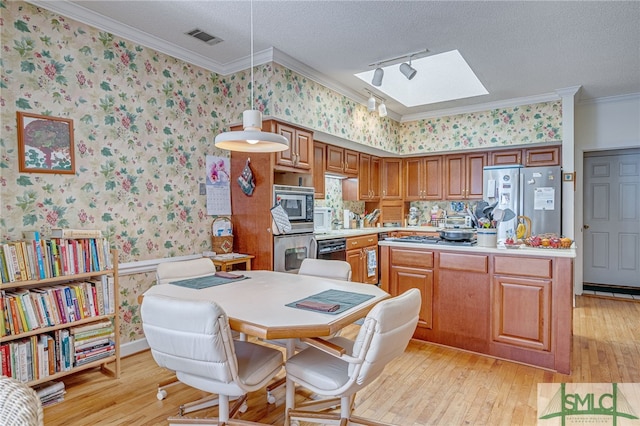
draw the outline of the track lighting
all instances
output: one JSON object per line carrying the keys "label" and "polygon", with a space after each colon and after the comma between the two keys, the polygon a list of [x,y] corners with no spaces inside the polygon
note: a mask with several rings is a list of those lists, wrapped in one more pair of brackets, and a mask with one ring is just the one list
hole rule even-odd
{"label": "track lighting", "polygon": [[368,110],[371,112],[375,111],[376,107],[376,100],[372,93],[370,95],[367,105],[368,106]]}
{"label": "track lighting", "polygon": [[405,63],[400,64],[400,70],[403,75],[409,80],[413,79],[415,76],[417,72],[411,65],[411,59],[410,57],[409,64]]}
{"label": "track lighting", "polygon": [[380,117],[386,117],[387,115],[387,110],[384,101],[382,101],[378,108],[378,112]]}
{"label": "track lighting", "polygon": [[376,86],[377,87],[381,86],[384,73],[383,69],[379,67],[377,67],[374,72],[373,78],[372,81],[372,85]]}

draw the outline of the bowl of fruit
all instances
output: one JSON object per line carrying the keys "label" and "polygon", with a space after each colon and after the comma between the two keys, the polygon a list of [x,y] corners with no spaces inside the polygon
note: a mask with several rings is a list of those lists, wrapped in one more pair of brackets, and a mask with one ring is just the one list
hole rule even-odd
{"label": "bowl of fruit", "polygon": [[573,241],[569,238],[565,237],[559,237],[555,234],[542,234],[538,235],[534,235],[525,239],[524,243],[528,246],[536,248],[563,249],[567,249],[571,247]]}
{"label": "bowl of fruit", "polygon": [[510,249],[519,249],[523,244],[524,243],[520,240],[509,237],[504,241],[505,248]]}

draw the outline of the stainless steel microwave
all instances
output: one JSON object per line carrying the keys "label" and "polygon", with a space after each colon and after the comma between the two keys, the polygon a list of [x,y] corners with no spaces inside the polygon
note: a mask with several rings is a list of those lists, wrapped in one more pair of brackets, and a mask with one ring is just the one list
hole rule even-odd
{"label": "stainless steel microwave", "polygon": [[274,206],[280,204],[287,214],[292,227],[291,233],[314,232],[314,187],[309,187],[278,185],[273,185],[273,198]]}

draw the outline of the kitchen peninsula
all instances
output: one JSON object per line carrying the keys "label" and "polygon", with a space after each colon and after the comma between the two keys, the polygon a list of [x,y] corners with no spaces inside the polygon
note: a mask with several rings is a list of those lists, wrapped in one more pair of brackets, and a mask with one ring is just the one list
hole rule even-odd
{"label": "kitchen peninsula", "polygon": [[567,374],[571,372],[571,361],[574,249],[550,249],[528,248],[511,249],[430,245],[385,240],[380,242],[381,288],[393,296],[415,287],[421,290],[423,298],[419,322],[414,337],[423,340],[544,368]]}

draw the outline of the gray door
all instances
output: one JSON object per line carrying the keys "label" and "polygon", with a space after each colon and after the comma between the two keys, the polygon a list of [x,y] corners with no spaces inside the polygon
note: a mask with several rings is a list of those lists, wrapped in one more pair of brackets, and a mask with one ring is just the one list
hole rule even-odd
{"label": "gray door", "polygon": [[586,153],[584,163],[584,283],[640,287],[640,150],[631,149],[607,152]]}

